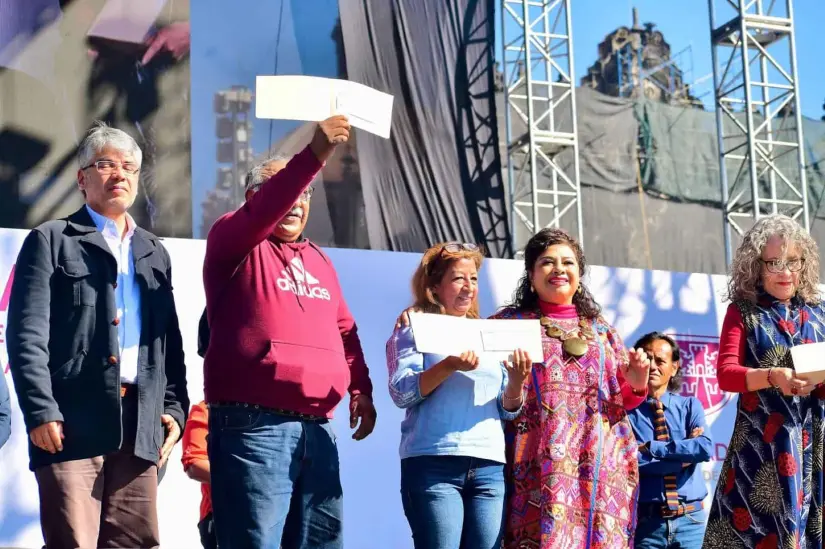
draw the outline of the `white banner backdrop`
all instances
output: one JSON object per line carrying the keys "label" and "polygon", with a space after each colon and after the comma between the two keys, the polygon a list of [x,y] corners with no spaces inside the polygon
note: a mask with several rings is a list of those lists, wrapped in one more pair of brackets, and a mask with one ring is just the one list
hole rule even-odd
{"label": "white banner backdrop", "polygon": [[[410,303],[410,280],[420,256],[415,254],[332,249],[327,251],[336,266],[345,295],[357,323],[372,378],[378,419],[374,433],[361,443],[351,440],[345,404],[340,407],[334,424],[339,436],[340,459],[345,499],[345,546],[360,549],[412,549],[412,542],[400,500],[399,427],[404,414],[389,399],[384,348],[398,314]],[[646,332],[663,331],[677,335],[684,359],[684,394],[695,394],[704,403],[714,442],[714,458],[703,470],[711,494],[725,455],[735,413],[735,398],[718,390],[715,371],[719,332],[725,311],[721,296],[726,279],[721,276],[593,267],[588,283],[608,318],[629,345]],[[13,430],[10,440],[0,452],[0,546],[41,548],[42,542],[38,519],[38,493],[34,476],[28,469],[27,438],[8,371],[5,334],[9,288],[14,262],[26,231],[0,229],[0,362],[12,392]],[[168,239],[164,240],[173,260],[173,284],[186,354],[190,400],[194,403],[202,399],[202,362],[196,353],[197,324],[204,305],[201,270],[205,241]],[[159,512],[163,547],[196,548],[200,546],[196,527],[200,495],[199,486],[185,475],[180,464],[180,445],[176,448],[160,486]],[[487,260],[480,275],[481,314],[487,315],[508,301],[522,271],[522,262],[510,260]]]}

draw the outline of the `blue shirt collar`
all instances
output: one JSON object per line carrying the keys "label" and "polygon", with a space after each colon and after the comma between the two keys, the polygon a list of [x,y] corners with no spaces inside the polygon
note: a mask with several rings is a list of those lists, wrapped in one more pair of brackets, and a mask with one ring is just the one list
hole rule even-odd
{"label": "blue shirt collar", "polygon": [[[668,390],[662,396],[660,400],[662,404],[665,409],[669,408],[671,404],[671,399],[675,396],[672,392]],[[655,400],[652,396],[648,399],[651,403]]]}
{"label": "blue shirt collar", "polygon": [[[98,231],[104,235],[120,239],[115,222],[97,212],[86,203],[86,208],[94,223]],[[127,213],[126,215],[127,231],[124,240],[131,238],[134,233],[136,226],[136,224],[132,216]]]}

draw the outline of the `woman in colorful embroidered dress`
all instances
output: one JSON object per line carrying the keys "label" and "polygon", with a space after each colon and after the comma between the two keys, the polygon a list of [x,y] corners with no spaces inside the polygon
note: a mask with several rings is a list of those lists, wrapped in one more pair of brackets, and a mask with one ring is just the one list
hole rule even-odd
{"label": "woman in colorful embroidered dress", "polygon": [[638,485],[637,445],[626,412],[642,403],[646,398],[650,363],[643,351],[627,351],[617,333],[600,314],[600,309],[581,279],[587,267],[580,245],[564,231],[546,228],[531,238],[525,249],[525,271],[511,306],[497,313],[496,318],[541,318],[545,362],[533,365],[521,416],[506,426],[508,441],[508,483],[512,484],[508,498],[504,546],[509,549],[535,548],[540,549],[628,548],[635,532]]}
{"label": "woman in colorful embroidered dress", "polygon": [[[523,403],[523,387],[531,369],[531,362],[526,352],[515,350],[512,364],[481,359],[470,350],[457,357],[418,353],[411,327],[398,325],[386,346],[390,394],[396,405],[406,410],[400,445],[402,500],[417,549],[499,549],[503,522],[505,442],[502,421],[516,418]],[[465,318],[478,318],[478,273],[483,257],[478,247],[472,244],[447,243],[432,247],[425,253],[413,278],[414,310]]]}
{"label": "woman in colorful embroidered dress", "polygon": [[732,264],[728,295],[731,302],[722,326],[717,372],[720,389],[740,394],[734,429],[717,485],[703,545],[704,549],[781,548],[822,548],[823,412],[822,389],[795,373],[789,348],[800,344],[825,341],[825,315],[818,291],[819,263],[817,245],[808,233],[788,216],[774,215],[760,219],[744,237]]}

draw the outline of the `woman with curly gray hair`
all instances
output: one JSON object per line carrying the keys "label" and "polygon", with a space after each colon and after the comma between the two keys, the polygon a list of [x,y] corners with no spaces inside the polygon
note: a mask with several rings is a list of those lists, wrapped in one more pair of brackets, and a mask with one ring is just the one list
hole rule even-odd
{"label": "woman with curly gray hair", "polygon": [[825,312],[819,296],[819,259],[817,245],[806,230],[789,217],[774,215],[760,219],[744,237],[732,264],[728,292],[730,303],[722,328],[717,373],[720,389],[740,394],[735,426],[718,482],[704,541],[705,549],[780,547],[822,548],[823,422],[825,407],[822,389],[795,373],[789,350],[796,345],[825,341]]}

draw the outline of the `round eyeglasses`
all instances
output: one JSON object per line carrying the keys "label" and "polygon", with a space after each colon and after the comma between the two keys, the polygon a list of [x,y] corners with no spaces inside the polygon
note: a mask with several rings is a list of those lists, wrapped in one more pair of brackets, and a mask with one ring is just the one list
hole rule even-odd
{"label": "round eyeglasses", "polygon": [[799,272],[803,268],[805,260],[801,258],[786,260],[782,259],[774,260],[760,260],[767,268],[768,272],[776,274],[784,272],[786,268],[791,272]]}

